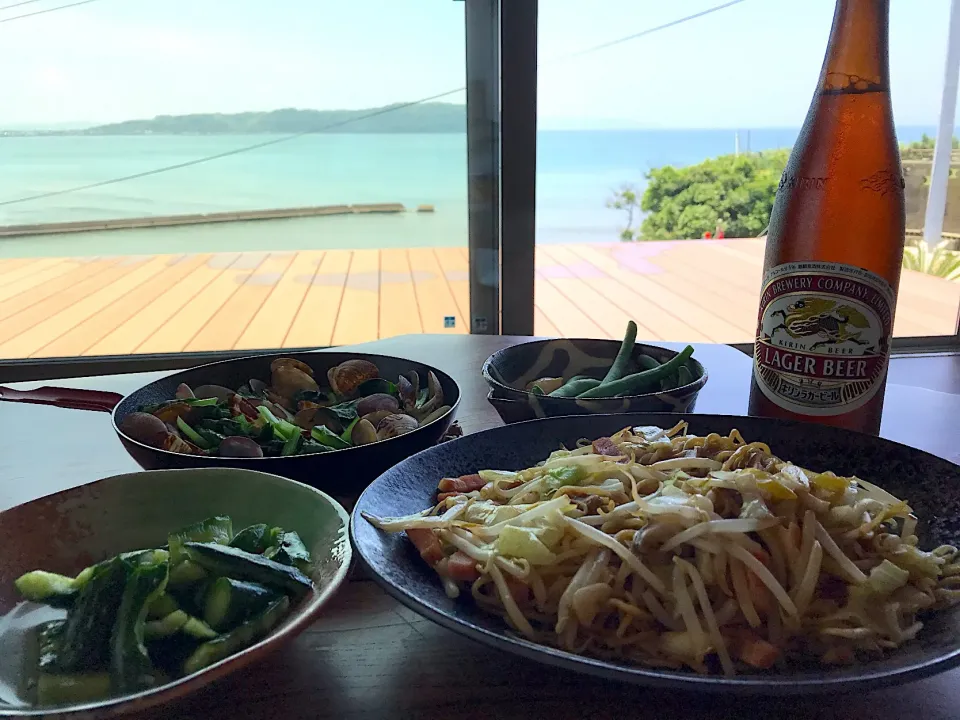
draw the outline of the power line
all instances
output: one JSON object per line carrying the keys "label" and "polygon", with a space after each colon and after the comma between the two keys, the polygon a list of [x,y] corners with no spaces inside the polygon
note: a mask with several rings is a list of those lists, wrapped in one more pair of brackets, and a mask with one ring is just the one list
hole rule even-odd
{"label": "power line", "polygon": [[42,0],[22,0],[22,1],[0,7],[0,11],[4,11],[6,10],[41,1]]}
{"label": "power line", "polygon": [[[95,2],[98,0],[78,0],[80,1],[65,5],[53,7],[7,18],[0,19],[0,23],[4,23],[66,9]],[[24,2],[13,4],[0,9],[6,9],[36,1],[34,0],[24,0]]]}
{"label": "power line", "polygon": [[[309,134],[319,133],[358,121],[378,116],[442,98],[464,91],[465,86],[413,101],[384,107],[363,115],[346,119],[312,130],[300,132],[175,164],[125,176],[60,190],[52,191],[0,202],[0,207],[87,190],[176,170],[251,151],[293,140]],[[725,3],[679,19],[570,54],[557,59],[562,60],[594,52],[699,18],[745,1],[746,0],[732,0]],[[82,0],[73,4],[39,12],[49,12],[53,10],[89,3],[97,0]],[[33,2],[37,0],[25,0],[25,2]]]}
{"label": "power line", "polygon": [[730,1],[678,19],[633,34],[609,41],[563,56],[562,59],[575,58],[590,53],[649,35],[719,11],[741,3],[746,0],[730,0]]}

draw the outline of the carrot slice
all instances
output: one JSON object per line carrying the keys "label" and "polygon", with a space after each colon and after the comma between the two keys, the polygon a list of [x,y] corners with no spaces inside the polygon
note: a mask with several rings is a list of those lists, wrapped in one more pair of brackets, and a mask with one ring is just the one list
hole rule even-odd
{"label": "carrot slice", "polygon": [[[766,616],[771,612],[773,604],[773,597],[768,587],[748,568],[746,570],[746,577],[752,601],[759,615]],[[769,554],[764,551],[753,551],[750,553],[762,563],[769,568],[770,559]]]}
{"label": "carrot slice", "polygon": [[445,478],[440,481],[438,485],[438,491],[442,493],[464,493],[478,490],[487,484],[478,474],[471,474],[462,476],[458,478]]}
{"label": "carrot slice", "polygon": [[431,529],[421,528],[413,528],[405,531],[408,537],[420,553],[421,558],[432,567],[444,557],[443,551],[438,538]]}
{"label": "carrot slice", "polygon": [[768,669],[773,666],[780,654],[780,649],[753,633],[744,633],[739,650],[739,657],[741,661],[757,669]]}
{"label": "carrot slice", "polygon": [[478,578],[480,574],[476,566],[476,560],[461,551],[456,551],[448,560],[446,568],[447,575],[454,581],[472,583]]}
{"label": "carrot slice", "polygon": [[521,581],[512,576],[506,576],[505,579],[506,584],[517,605],[522,606],[528,604],[531,598],[531,591],[529,586]]}

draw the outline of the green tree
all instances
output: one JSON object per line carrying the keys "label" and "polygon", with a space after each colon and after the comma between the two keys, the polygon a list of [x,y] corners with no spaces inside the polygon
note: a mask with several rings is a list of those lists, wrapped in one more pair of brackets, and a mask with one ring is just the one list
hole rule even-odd
{"label": "green tree", "polygon": [[[920,140],[904,144],[901,144],[901,150],[903,151],[927,149],[931,150],[935,148],[935,138],[929,136],[925,133],[923,133]],[[952,149],[960,149],[960,139],[953,137],[952,140]]]}
{"label": "green tree", "polygon": [[638,195],[634,186],[629,184],[624,184],[614,195],[611,199],[607,201],[607,207],[612,209],[621,210],[626,213],[626,222],[620,233],[621,240],[628,241],[636,239],[636,230],[633,226],[636,214],[639,209]]}
{"label": "green tree", "polygon": [[[640,210],[647,213],[638,232],[622,238],[649,240],[699,238],[706,232],[713,232],[719,222],[727,237],[756,237],[766,227],[779,181],[788,157],[787,149],[757,153],[720,156],[695,165],[679,168],[668,166],[653,169],[646,174],[648,184],[639,203]],[[607,205],[624,209],[628,204],[628,196],[620,190]]]}

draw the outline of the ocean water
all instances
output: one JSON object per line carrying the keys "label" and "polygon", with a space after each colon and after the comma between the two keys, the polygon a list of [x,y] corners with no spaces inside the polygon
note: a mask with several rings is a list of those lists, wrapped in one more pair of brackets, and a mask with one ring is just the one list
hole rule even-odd
{"label": "ocean water", "polygon": [[[0,137],[0,225],[22,224],[318,205],[398,202],[412,208],[420,204],[434,204],[436,213],[395,216],[346,216],[127,231],[109,231],[0,240],[0,257],[233,250],[381,247],[452,246],[468,244],[466,136],[453,134],[417,135],[330,134],[309,136],[193,166],[47,198],[18,202],[22,198],[141,173],[268,140],[271,136]],[[686,165],[735,150],[735,133],[731,130],[628,130],[620,131],[541,131],[538,135],[537,202],[537,242],[615,242],[622,222],[621,213],[604,207],[611,194],[626,182],[643,189],[646,171],[665,164]],[[740,149],[760,150],[791,146],[796,137],[796,129],[765,129],[740,132]],[[901,141],[916,139],[933,128],[899,128]]]}

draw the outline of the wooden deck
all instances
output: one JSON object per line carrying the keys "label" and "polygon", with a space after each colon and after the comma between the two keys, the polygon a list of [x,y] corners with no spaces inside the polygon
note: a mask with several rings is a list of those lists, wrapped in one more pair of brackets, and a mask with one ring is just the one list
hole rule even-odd
{"label": "wooden deck", "polygon": [[[339,345],[410,333],[467,333],[469,305],[467,248],[419,248],[73,258],[0,259],[0,358],[16,358]],[[628,318],[637,320],[641,339],[713,342],[748,342],[754,333],[763,251],[760,240],[726,240],[634,243],[610,245],[542,245],[537,248],[535,331],[539,335],[620,338]],[[895,329],[897,335],[954,334],[960,302],[960,284],[913,272],[904,272]],[[454,317],[454,328],[445,327],[445,317]]]}

